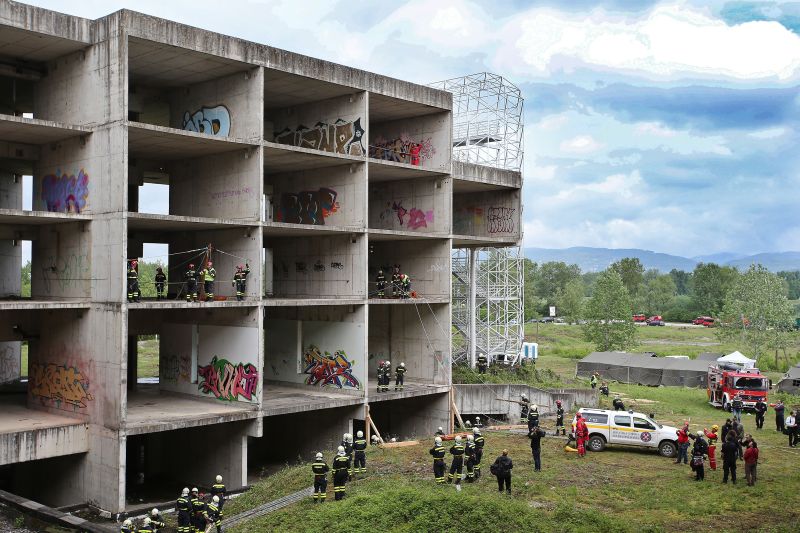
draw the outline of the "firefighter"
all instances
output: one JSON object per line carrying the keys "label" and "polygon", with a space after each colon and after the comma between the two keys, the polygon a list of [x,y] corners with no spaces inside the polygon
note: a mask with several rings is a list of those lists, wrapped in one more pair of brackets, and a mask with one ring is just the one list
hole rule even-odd
{"label": "firefighter", "polygon": [[622,410],[622,411],[626,410],[623,402],[618,394],[616,394],[614,399],[612,403],[612,405],[616,411]]}
{"label": "firefighter", "polygon": [[145,517],[143,521],[142,526],[138,529],[138,533],[153,533],[154,531],[151,520],[149,517]]}
{"label": "firefighter", "polygon": [[246,281],[250,271],[249,264],[246,263],[244,267],[238,264],[236,272],[233,277],[232,285],[235,287],[237,301],[243,301],[246,293]]}
{"label": "firefighter", "polygon": [[429,454],[433,457],[433,470],[435,482],[436,484],[441,485],[445,483],[445,465],[444,461],[445,453],[445,449],[442,445],[442,439],[438,435],[434,440],[434,446],[429,450]]}
{"label": "firefighter", "polygon": [[329,468],[323,457],[322,453],[318,452],[315,458],[315,462],[311,464],[314,475],[313,490],[314,488],[313,499],[314,503],[322,503],[326,500],[327,482],[327,475]]}
{"label": "firefighter", "polygon": [[533,404],[529,412],[527,425],[529,432],[533,428],[539,426],[539,414],[538,405]]}
{"label": "firefighter", "polygon": [[401,282],[400,265],[396,264],[395,263],[391,277],[392,289],[392,296],[396,297],[400,296],[401,290]]}
{"label": "firefighter", "polygon": [[353,467],[353,436],[349,433],[345,433],[342,440],[341,445],[344,449],[346,455],[348,459],[348,481],[352,481]]}
{"label": "firefighter", "polygon": [[486,355],[482,353],[482,354],[478,355],[476,363],[477,364],[478,372],[481,374],[485,374],[488,367],[488,360]]}
{"label": "firefighter", "polygon": [[158,530],[166,527],[166,523],[165,520],[158,510],[159,509],[155,508],[151,510],[150,518],[151,522],[154,533],[157,533]]}
{"label": "firefighter", "polygon": [[411,281],[409,276],[405,274],[401,274],[401,290],[402,298],[405,299],[409,298],[411,294]]}
{"label": "firefighter", "polygon": [[207,262],[206,268],[201,271],[199,275],[203,278],[206,301],[213,301],[214,297],[214,283],[216,276],[216,271],[211,260]]}
{"label": "firefighter", "polygon": [[204,532],[206,527],[206,504],[199,496],[199,491],[195,486],[191,492],[190,500],[191,506],[192,525],[196,533]]}
{"label": "firefighter", "polygon": [[[207,506],[207,511],[206,515],[207,521],[216,526],[217,533],[222,533],[222,513],[220,505],[222,501],[218,495],[214,495],[211,502]],[[209,524],[208,528],[210,528]]]}
{"label": "firefighter", "polygon": [[476,480],[480,478],[481,470],[481,463],[485,441],[483,436],[479,427],[475,427],[473,430],[475,449],[475,464],[474,468]]}
{"label": "firefighter", "polygon": [[406,371],[405,364],[406,363],[402,362],[395,368],[395,386],[394,391],[402,391],[404,387],[404,375]]}
{"label": "firefighter", "polygon": [[709,462],[711,470],[716,470],[716,458],[715,454],[716,448],[716,443],[718,439],[718,434],[719,426],[715,424],[712,426],[710,431],[704,428],[704,433],[708,441],[708,450]]}
{"label": "firefighter", "polygon": [[198,273],[195,269],[195,265],[190,263],[187,271],[184,276],[186,283],[186,302],[196,302],[198,293]]}
{"label": "firefighter", "polygon": [[601,384],[600,388],[599,388],[601,395],[608,396],[609,396],[609,387],[607,383],[608,382],[603,381]]}
{"label": "firefighter", "polygon": [[378,393],[382,392],[383,378],[383,361],[379,361],[378,364],[376,374],[377,387],[377,391]]}
{"label": "firefighter", "polygon": [[165,287],[167,278],[163,271],[162,267],[157,267],[156,273],[154,278],[157,295],[157,300],[165,299]]}
{"label": "firefighter", "polygon": [[371,443],[369,443],[373,446],[377,446],[379,444],[380,440],[377,436],[373,434],[371,437]]}
{"label": "firefighter", "polygon": [[468,483],[473,483],[475,479],[474,467],[475,463],[475,455],[474,434],[469,434],[465,445],[464,454],[466,458],[466,479]]}
{"label": "firefighter", "polygon": [[120,533],[135,533],[135,529],[133,525],[133,523],[131,519],[125,519],[122,524],[120,528]]}
{"label": "firefighter", "polygon": [[462,440],[460,436],[456,436],[455,439],[454,444],[449,451],[452,456],[452,460],[449,474],[448,475],[448,483],[452,483],[455,478],[456,485],[460,485],[463,467],[463,460],[465,451],[465,447],[462,443]]}
{"label": "firefighter", "polygon": [[129,267],[127,273],[127,282],[128,286],[127,297],[128,302],[140,302],[140,294],[138,276],[138,260],[131,260],[129,263]]}
{"label": "firefighter", "polygon": [[184,488],[176,503],[177,515],[177,533],[189,533],[192,531],[191,524],[191,503],[188,488]]}
{"label": "firefighter", "polygon": [[522,424],[527,424],[530,406],[530,402],[526,395],[522,393],[521,400],[517,403],[520,403],[521,407],[520,422]]}
{"label": "firefighter", "polygon": [[483,426],[480,416],[476,416],[475,418],[474,427],[477,428],[482,428]]}
{"label": "firefighter", "polygon": [[383,269],[379,270],[376,278],[377,290],[377,294],[378,298],[385,298],[386,278],[382,270]]}
{"label": "firefighter", "polygon": [[389,392],[389,386],[391,378],[392,369],[392,365],[391,361],[385,361],[384,366],[384,392]]}
{"label": "firefighter", "polygon": [[219,496],[219,502],[218,506],[221,516],[224,516],[223,509],[224,505],[226,501],[226,487],[223,483],[223,479],[221,475],[216,475],[215,482],[212,486],[211,491],[212,496]]}
{"label": "firefighter", "polygon": [[353,444],[355,459],[354,457],[355,464],[353,470],[354,473],[366,474],[365,460],[366,459],[365,452],[367,446],[367,442],[362,431],[357,431],[356,438]]}
{"label": "firefighter", "polygon": [[594,373],[593,373],[590,380],[591,388],[594,389],[596,388],[598,380],[598,373],[596,372]]}
{"label": "firefighter", "polygon": [[563,436],[565,436],[565,432],[564,419],[565,412],[563,408],[561,400],[556,400],[556,404],[557,408],[556,413],[557,416],[556,421],[556,426],[555,435],[557,436],[560,430]]}
{"label": "firefighter", "polygon": [[695,480],[700,481],[704,480],[704,457],[708,452],[708,446],[703,437],[704,433],[703,431],[698,430],[696,435],[692,452],[692,467],[696,474]]}
{"label": "firefighter", "polygon": [[688,457],[687,453],[689,445],[689,432],[688,423],[685,422],[683,427],[676,431],[678,451],[677,458],[675,464],[679,464],[682,459],[684,464],[688,464]]}
{"label": "firefighter", "polygon": [[348,477],[348,471],[350,467],[350,461],[343,446],[338,446],[337,454],[333,462],[333,477],[335,498],[336,502],[340,500],[345,496],[346,484]]}
{"label": "firefighter", "polygon": [[588,439],[588,429],[584,420],[580,412],[576,414],[575,433],[577,449],[579,457],[585,457],[585,446]]}
{"label": "firefighter", "polygon": [[754,407],[755,413],[756,429],[763,429],[764,420],[767,409],[767,405],[763,399],[759,398]]}

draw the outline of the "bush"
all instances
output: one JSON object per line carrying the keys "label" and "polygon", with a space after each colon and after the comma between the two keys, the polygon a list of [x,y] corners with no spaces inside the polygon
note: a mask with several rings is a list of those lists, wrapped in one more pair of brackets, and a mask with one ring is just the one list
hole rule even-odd
{"label": "bush", "polygon": [[693,301],[691,297],[687,295],[680,295],[673,298],[663,315],[664,320],[672,322],[690,322],[699,315],[698,314]]}

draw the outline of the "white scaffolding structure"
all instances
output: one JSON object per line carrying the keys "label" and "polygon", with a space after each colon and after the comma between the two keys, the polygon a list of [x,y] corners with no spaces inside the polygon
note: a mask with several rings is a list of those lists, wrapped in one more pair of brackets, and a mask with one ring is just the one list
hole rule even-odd
{"label": "white scaffolding structure", "polygon": [[518,364],[524,334],[523,259],[519,246],[506,248],[454,249],[452,258],[453,278],[452,283],[453,363],[474,365],[479,354],[484,353],[490,363]]}
{"label": "white scaffolding structure", "polygon": [[430,86],[453,93],[453,156],[455,160],[489,166],[508,170],[521,171],[523,162],[523,99],[520,89],[501,76],[484,72],[434,83]]}

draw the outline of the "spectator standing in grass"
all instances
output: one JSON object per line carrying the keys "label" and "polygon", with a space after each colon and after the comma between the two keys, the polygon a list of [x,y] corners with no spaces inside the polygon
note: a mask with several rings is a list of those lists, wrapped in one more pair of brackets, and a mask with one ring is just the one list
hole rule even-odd
{"label": "spectator standing in grass", "polygon": [[498,457],[492,467],[492,473],[496,475],[498,483],[498,491],[502,493],[505,486],[506,493],[511,494],[511,472],[513,468],[513,461],[508,455],[508,451],[504,449],[501,456]]}
{"label": "spectator standing in grass", "polygon": [[800,439],[798,436],[798,426],[797,413],[796,411],[792,411],[785,421],[785,426],[786,430],[789,440],[789,447],[795,447]]}
{"label": "spectator standing in grass", "polygon": [[757,467],[759,452],[756,441],[751,439],[747,449],[744,453],[745,471],[747,483],[748,486],[754,486],[756,481]]}
{"label": "spectator standing in grass", "polygon": [[736,464],[738,453],[738,445],[736,442],[735,435],[731,432],[729,432],[721,449],[721,453],[723,460],[723,479],[722,483],[727,484],[730,475],[733,484],[736,484]]}
{"label": "spectator standing in grass", "polygon": [[773,407],[775,412],[776,422],[776,431],[783,432],[785,428],[784,420],[785,407],[782,401],[778,400],[776,404],[775,403]]}

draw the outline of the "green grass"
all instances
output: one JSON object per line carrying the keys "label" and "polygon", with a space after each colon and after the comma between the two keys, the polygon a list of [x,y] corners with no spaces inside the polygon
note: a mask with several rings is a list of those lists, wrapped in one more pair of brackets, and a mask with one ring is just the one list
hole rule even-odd
{"label": "green grass", "polygon": [[20,377],[28,377],[28,342],[26,341],[22,343],[21,347],[20,370]]}
{"label": "green grass", "polygon": [[138,365],[137,367],[138,377],[159,377],[159,342],[156,337],[155,339],[141,340],[138,341]]}

